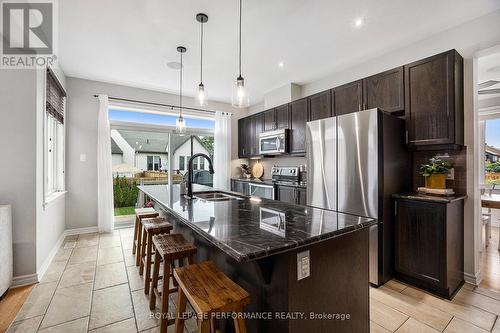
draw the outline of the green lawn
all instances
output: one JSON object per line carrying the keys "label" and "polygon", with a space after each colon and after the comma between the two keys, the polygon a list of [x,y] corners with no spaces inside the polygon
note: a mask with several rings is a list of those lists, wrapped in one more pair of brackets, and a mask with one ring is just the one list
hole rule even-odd
{"label": "green lawn", "polygon": [[134,212],[135,207],[131,206],[133,207],[126,207],[114,208],[114,216],[130,215],[134,215],[135,214],[135,210]]}

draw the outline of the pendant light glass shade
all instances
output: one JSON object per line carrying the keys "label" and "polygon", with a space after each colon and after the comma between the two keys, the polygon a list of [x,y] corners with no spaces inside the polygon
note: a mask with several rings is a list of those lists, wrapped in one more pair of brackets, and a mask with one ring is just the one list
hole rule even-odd
{"label": "pendant light glass shade", "polygon": [[176,133],[180,135],[184,135],[186,132],[186,127],[184,119],[182,116],[179,116],[176,121]]}
{"label": "pendant light glass shade", "polygon": [[242,46],[241,48],[242,24],[242,0],[240,0],[239,3],[239,75],[237,78],[235,85],[233,85],[232,94],[232,107],[243,108],[248,107],[250,103],[248,93],[245,88],[244,80],[241,74],[242,52],[241,53]]}
{"label": "pendant light glass shade", "polygon": [[203,84],[204,83],[200,83],[197,88],[197,92],[195,100],[195,105],[198,106],[207,106],[208,104],[208,99],[206,89]]}
{"label": "pendant light glass shade", "polygon": [[248,95],[244,85],[244,79],[240,76],[239,76],[236,81],[237,82],[233,85],[232,96],[232,105],[233,107],[242,108],[248,107],[250,103]]}
{"label": "pendant light glass shade", "polygon": [[180,61],[181,67],[180,65],[179,96],[179,116],[176,121],[176,134],[183,136],[186,132],[186,127],[184,119],[182,115],[182,111],[183,111],[182,107],[183,91],[183,58],[182,54],[186,52],[186,48],[182,46],[178,46],[177,50],[180,54]]}
{"label": "pendant light glass shade", "polygon": [[204,29],[204,25],[208,20],[208,16],[203,13],[199,13],[196,15],[196,19],[200,24],[201,29],[200,38],[200,82],[197,88],[197,92],[195,98],[195,105],[204,107],[208,105],[208,101],[207,92],[205,87],[203,83],[203,49]]}

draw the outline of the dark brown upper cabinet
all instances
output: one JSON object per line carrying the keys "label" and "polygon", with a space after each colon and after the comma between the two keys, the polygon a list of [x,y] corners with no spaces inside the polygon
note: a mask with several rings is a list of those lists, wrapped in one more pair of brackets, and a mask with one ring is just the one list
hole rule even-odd
{"label": "dark brown upper cabinet", "polygon": [[295,154],[300,155],[305,154],[306,140],[306,124],[308,116],[308,98],[303,98],[290,103],[290,128],[289,151],[290,154]]}
{"label": "dark brown upper cabinet", "polygon": [[247,141],[249,138],[249,126],[248,126],[250,118],[246,117],[248,118],[242,118],[238,120],[238,154],[239,158],[245,158],[249,156],[249,153]]}
{"label": "dark brown upper cabinet", "polygon": [[405,110],[408,147],[415,149],[438,149],[448,147],[462,147],[464,131],[463,124],[463,59],[454,49],[404,66],[405,86]]}
{"label": "dark brown upper cabinet", "polygon": [[308,120],[310,121],[322,119],[332,117],[332,104],[331,89],[323,92],[313,95],[309,97],[309,115]]}
{"label": "dark brown upper cabinet", "polygon": [[251,135],[250,142],[251,140],[250,152],[250,156],[256,156],[260,154],[259,149],[259,136],[264,130],[264,113],[259,113],[252,116],[251,117],[252,121],[251,122]]}
{"label": "dark brown upper cabinet", "polygon": [[264,131],[270,131],[276,129],[276,114],[275,109],[271,109],[271,110],[264,111]]}
{"label": "dark brown upper cabinet", "polygon": [[289,104],[285,104],[275,108],[276,128],[280,129],[283,128],[288,128],[290,127],[289,120]]}
{"label": "dark brown upper cabinet", "polygon": [[399,115],[404,115],[404,66],[396,68],[363,79],[363,101],[362,110],[366,109],[379,108],[384,111]]}
{"label": "dark brown upper cabinet", "polygon": [[356,112],[362,110],[362,80],[352,82],[332,89],[333,107],[333,111],[336,116]]}

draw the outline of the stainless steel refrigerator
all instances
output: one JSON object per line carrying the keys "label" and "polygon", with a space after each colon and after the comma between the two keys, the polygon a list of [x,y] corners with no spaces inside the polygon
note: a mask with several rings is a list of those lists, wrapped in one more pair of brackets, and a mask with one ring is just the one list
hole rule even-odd
{"label": "stainless steel refrigerator", "polygon": [[394,216],[391,194],[409,191],[411,185],[410,180],[411,170],[410,157],[405,148],[404,139],[404,121],[377,109],[372,109],[306,123],[307,125],[307,160],[308,174],[307,199],[308,205],[369,217],[377,218],[378,224],[370,228],[370,282],[378,286],[383,284],[392,277],[394,264],[393,220]]}

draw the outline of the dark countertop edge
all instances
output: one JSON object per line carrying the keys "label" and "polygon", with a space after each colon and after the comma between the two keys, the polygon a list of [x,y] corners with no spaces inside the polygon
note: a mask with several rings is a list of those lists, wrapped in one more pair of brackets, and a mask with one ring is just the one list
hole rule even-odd
{"label": "dark countertop edge", "polygon": [[460,200],[463,200],[467,198],[467,195],[449,196],[440,196],[426,195],[418,193],[402,193],[400,194],[393,194],[392,197],[398,199],[406,199],[424,201],[428,202],[443,203],[449,203]]}
{"label": "dark countertop edge", "polygon": [[207,236],[206,232],[202,231],[195,225],[186,220],[170,208],[166,206],[154,196],[147,194],[147,195],[172,215],[179,221],[228,255],[238,262],[246,262],[256,260],[286,252],[294,249],[298,249],[306,246],[315,244],[326,240],[335,238],[373,225],[379,222],[375,219],[363,223],[346,227],[340,230],[333,231],[328,233],[312,237],[302,242],[296,242],[283,247],[280,247],[274,250],[269,250],[263,249],[251,255],[243,255],[236,252],[225,244]]}
{"label": "dark countertop edge", "polygon": [[[262,184],[271,185],[275,185],[270,179],[260,180],[253,179],[237,178],[231,178],[232,181],[236,181],[249,183]],[[307,184],[284,184],[276,183],[276,185],[280,186],[298,187],[301,188],[307,188]]]}

